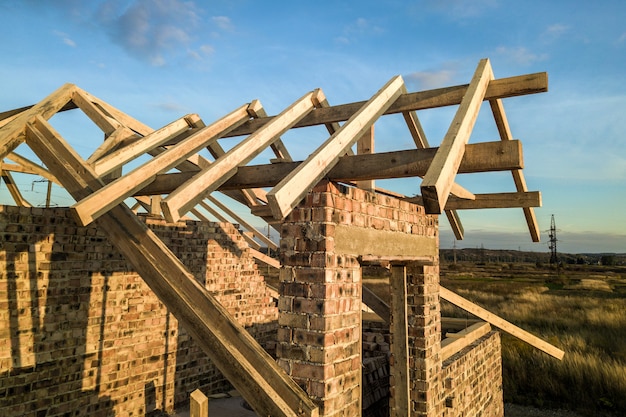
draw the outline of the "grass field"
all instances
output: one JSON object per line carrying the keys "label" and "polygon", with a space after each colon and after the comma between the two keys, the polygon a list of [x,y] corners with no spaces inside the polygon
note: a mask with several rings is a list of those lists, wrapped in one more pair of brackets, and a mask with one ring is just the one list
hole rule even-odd
{"label": "grass field", "polygon": [[[542,407],[555,407],[566,408],[590,415],[626,415],[626,267],[607,267],[579,265],[562,268],[557,275],[556,270],[530,264],[472,263],[442,264],[441,273],[441,284],[564,350],[566,354],[563,361],[559,361],[510,336],[503,334],[502,345],[504,392],[505,401]],[[466,312],[444,302],[441,313],[446,316],[466,317]]]}

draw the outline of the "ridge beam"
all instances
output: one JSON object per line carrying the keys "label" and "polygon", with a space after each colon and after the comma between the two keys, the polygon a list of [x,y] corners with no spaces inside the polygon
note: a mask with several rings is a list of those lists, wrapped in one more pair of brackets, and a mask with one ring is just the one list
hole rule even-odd
{"label": "ridge beam", "polygon": [[313,110],[313,97],[323,93],[319,89],[306,94],[280,113],[277,117],[239,143],[220,158],[216,159],[211,165],[202,170],[180,186],[162,201],[162,210],[167,221],[172,222],[176,221],[203,199],[236,173],[238,165],[244,165],[253,159],[307,114]]}
{"label": "ridge beam", "polygon": [[306,193],[326,175],[338,161],[340,156],[358,140],[391,105],[401,95],[404,84],[402,76],[395,76],[388,82],[357,112],[338,130],[332,135],[301,164],[267,194],[268,201],[275,219],[282,219],[293,209]]}
{"label": "ridge beam", "polygon": [[165,172],[186,160],[190,155],[194,154],[224,133],[246,121],[249,117],[247,110],[248,105],[244,105],[205,128],[198,131],[177,145],[170,148],[144,164],[82,199],[71,207],[77,219],[83,226],[89,224],[97,218],[119,204],[125,199],[152,182],[157,174]]}
{"label": "ridge beam", "polygon": [[465,95],[431,165],[422,182],[421,189],[424,200],[424,206],[427,214],[441,214],[451,191],[458,168],[463,157],[464,149],[469,139],[487,90],[489,83],[493,78],[491,66],[488,59],[481,59]]}

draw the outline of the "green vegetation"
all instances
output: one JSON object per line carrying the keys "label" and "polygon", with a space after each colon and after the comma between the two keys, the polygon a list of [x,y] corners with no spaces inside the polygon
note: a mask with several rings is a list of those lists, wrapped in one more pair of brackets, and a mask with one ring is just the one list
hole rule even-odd
{"label": "green vegetation", "polygon": [[[476,262],[460,262],[456,264],[444,263],[441,269],[441,284],[564,350],[566,354],[563,361],[559,361],[506,334],[502,338],[503,373],[505,401],[542,407],[566,408],[590,415],[626,415],[626,267],[576,264],[562,265],[558,271],[542,263],[528,264]],[[442,303],[442,314],[446,316],[466,317],[467,313],[447,303]]]}

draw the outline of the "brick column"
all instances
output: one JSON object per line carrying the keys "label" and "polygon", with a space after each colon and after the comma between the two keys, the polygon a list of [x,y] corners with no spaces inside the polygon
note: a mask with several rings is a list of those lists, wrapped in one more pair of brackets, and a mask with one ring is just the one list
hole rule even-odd
{"label": "brick column", "polygon": [[279,363],[320,407],[320,416],[360,416],[361,411],[361,269],[356,257],[336,254],[334,250],[335,214],[334,205],[345,199],[332,184],[322,183],[313,190],[282,224],[281,233],[281,252],[282,260],[277,354]]}
{"label": "brick column", "polygon": [[430,266],[420,266],[414,265],[409,268],[407,280],[407,301],[409,312],[409,344],[410,370],[412,415],[422,417],[442,415],[445,405],[443,395],[443,387],[441,377],[442,363],[440,354],[441,332],[441,324],[439,290],[439,265]]}

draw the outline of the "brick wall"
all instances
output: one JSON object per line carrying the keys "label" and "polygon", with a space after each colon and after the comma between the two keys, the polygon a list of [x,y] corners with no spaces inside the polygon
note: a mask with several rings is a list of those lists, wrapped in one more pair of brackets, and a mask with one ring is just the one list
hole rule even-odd
{"label": "brick wall", "polygon": [[[229,389],[229,385],[138,275],[95,227],[77,227],[67,209],[23,208],[0,205],[0,416],[140,416],[157,409],[171,412],[175,403],[187,400],[190,392],[199,387],[206,393]],[[148,223],[189,269],[261,343],[275,340],[277,309],[253,260],[236,228],[229,224],[186,222],[169,225],[160,220],[146,219]]]}
{"label": "brick wall", "polygon": [[500,417],[504,416],[503,402],[500,333],[492,331],[448,359],[443,364],[444,392],[446,407],[439,415],[443,417],[460,417],[471,416]]}

